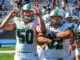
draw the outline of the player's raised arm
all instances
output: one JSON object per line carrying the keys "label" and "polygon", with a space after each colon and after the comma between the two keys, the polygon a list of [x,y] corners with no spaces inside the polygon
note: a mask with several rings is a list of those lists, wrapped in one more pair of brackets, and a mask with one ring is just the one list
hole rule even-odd
{"label": "player's raised arm", "polygon": [[10,23],[10,21],[13,17],[17,15],[18,11],[14,11],[14,10],[9,13],[9,14],[3,21],[0,25],[0,28],[7,30],[13,30],[15,27],[15,23],[14,22]]}
{"label": "player's raised arm", "polygon": [[38,20],[38,27],[37,25],[36,30],[38,34],[37,41],[38,45],[42,47],[43,49],[44,47],[44,43],[51,43],[52,41],[52,40],[45,37],[46,29],[46,27],[43,20],[41,16],[40,10],[40,6],[35,4],[33,7],[34,11],[34,13],[36,16]]}
{"label": "player's raised arm", "polygon": [[46,28],[43,20],[41,16],[40,7],[40,6],[35,4],[33,7],[34,11],[34,13],[36,16],[38,20],[39,25],[42,32],[45,32],[46,30]]}

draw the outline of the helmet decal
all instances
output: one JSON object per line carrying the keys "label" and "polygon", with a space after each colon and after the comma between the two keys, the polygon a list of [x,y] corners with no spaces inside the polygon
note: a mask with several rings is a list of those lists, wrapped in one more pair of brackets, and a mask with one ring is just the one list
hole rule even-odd
{"label": "helmet decal", "polygon": [[31,11],[31,4],[29,2],[27,5],[26,3],[23,7],[23,10],[27,10],[30,9]]}
{"label": "helmet decal", "polygon": [[58,11],[57,7],[54,12],[54,15],[57,16],[58,12]]}
{"label": "helmet decal", "polygon": [[31,4],[29,3],[27,7],[29,10],[31,8]]}

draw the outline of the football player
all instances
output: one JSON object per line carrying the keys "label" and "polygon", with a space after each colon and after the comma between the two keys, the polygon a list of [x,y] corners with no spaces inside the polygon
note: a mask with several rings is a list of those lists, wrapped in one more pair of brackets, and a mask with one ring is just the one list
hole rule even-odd
{"label": "football player", "polygon": [[75,41],[74,47],[70,47],[69,52],[69,60],[73,60],[75,55],[75,51],[76,45],[75,47],[78,37],[77,31],[78,33],[77,28],[78,30],[78,17],[77,16],[73,16],[72,21],[74,24],[74,29],[73,30],[75,34],[74,33]]}
{"label": "football player", "polygon": [[78,34],[78,37],[76,45],[75,53],[75,57],[74,60],[80,60],[80,24],[79,24],[77,29],[78,31],[77,30]]}
{"label": "football player", "polygon": [[72,17],[70,13],[68,12],[66,12],[65,15],[65,21],[66,19],[65,23],[66,27],[64,28],[69,27],[74,28],[74,24],[72,22]]}
{"label": "football player", "polygon": [[[64,25],[64,21],[62,19],[62,14],[60,13],[57,12],[59,11],[53,10],[53,13],[50,14],[51,19],[49,24],[48,22],[46,25],[46,30],[47,28],[46,33],[46,37],[39,36],[38,39],[38,41],[42,44],[43,43],[45,47],[44,48],[44,59],[42,60],[60,60],[65,59],[63,60],[68,60],[67,57],[68,57],[68,53],[69,45],[71,44],[71,47],[74,42],[74,39],[72,30],[69,28],[65,26],[67,25],[63,26]],[[70,41],[71,38],[71,42]]]}
{"label": "football player", "polygon": [[76,29],[78,34],[78,38],[75,42],[75,43],[74,47],[71,48],[72,52],[71,50],[71,57],[70,55],[69,60],[80,60],[80,24],[77,29]]}
{"label": "football player", "polygon": [[[43,20],[41,19],[40,10],[40,6],[36,7],[38,6],[36,4],[33,9],[34,9],[34,11],[32,10],[30,2],[29,4],[24,5],[22,10],[21,17],[22,18],[15,17],[19,11],[11,11],[10,13],[4,20],[0,25],[0,28],[7,30],[16,30],[16,37],[17,41],[16,46],[16,53],[14,59],[15,60],[40,60],[38,59],[37,50],[36,52],[37,48],[36,50],[37,43],[35,42],[37,42],[36,38],[37,40],[37,35],[38,31],[36,30],[37,26],[39,26],[41,31],[41,32],[45,31],[45,26]],[[13,22],[10,22],[10,21],[13,17]],[[36,20],[34,15],[36,15],[37,19]]]}

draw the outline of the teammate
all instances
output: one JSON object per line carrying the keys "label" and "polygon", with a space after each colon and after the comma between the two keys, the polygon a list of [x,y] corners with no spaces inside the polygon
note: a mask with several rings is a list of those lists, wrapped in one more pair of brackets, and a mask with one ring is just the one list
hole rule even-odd
{"label": "teammate", "polygon": [[78,34],[78,37],[76,45],[75,54],[75,59],[73,60],[80,60],[80,24],[79,24],[77,29],[78,31],[77,30]]}
{"label": "teammate", "polygon": [[[54,10],[52,14],[50,15],[51,17],[50,23],[46,24],[46,29],[47,27],[46,33],[46,37],[41,37],[43,36],[38,37],[38,40],[39,42],[44,44],[45,45],[44,52],[44,59],[42,60],[61,60],[59,59],[69,60],[67,59],[68,55],[68,51],[70,43],[72,44],[71,45],[74,43],[74,39],[72,31],[69,29],[68,30],[68,26],[67,28],[65,24],[66,29],[63,27],[64,23],[64,21],[59,18],[63,17],[60,15],[63,15],[59,13]],[[69,39],[71,39],[71,42],[70,41]]]}
{"label": "teammate", "polygon": [[72,23],[73,21],[75,28],[74,29],[75,31],[78,27],[78,21],[79,23],[78,18],[77,16],[73,16]]}
{"label": "teammate", "polygon": [[72,22],[72,17],[70,13],[68,12],[66,12],[65,15],[65,21],[66,19],[65,25],[68,27],[74,28],[74,24]]}
{"label": "teammate", "polygon": [[78,33],[77,28],[78,30],[78,17],[77,16],[73,16],[72,21],[74,23],[74,27],[73,31],[76,33],[74,35],[75,39],[75,43],[73,47],[70,47],[69,52],[69,60],[74,60],[75,54],[76,52],[75,51],[76,45],[75,47],[78,37],[77,31]]}
{"label": "teammate", "polygon": [[[75,43],[74,47],[71,48],[72,52],[71,50],[71,57],[70,55],[69,60],[80,60],[80,26],[78,26],[77,30],[76,28],[78,35],[78,39],[76,41],[76,45]],[[73,50],[74,50],[74,51],[73,52]]]}
{"label": "teammate", "polygon": [[[39,60],[38,57],[36,49],[37,43],[36,44],[37,40],[36,41],[37,38],[37,33],[40,32],[36,30],[37,26],[41,27],[40,28],[41,33],[42,32],[45,31],[45,26],[42,19],[41,20],[40,9],[39,5],[38,8],[36,4],[33,9],[34,9],[34,11],[32,10],[30,2],[29,4],[27,4],[23,6],[21,18],[15,17],[19,11],[11,11],[10,13],[4,20],[0,25],[0,28],[7,30],[16,30],[16,37],[17,41],[16,46],[16,53],[14,59],[15,60]],[[13,17],[13,22],[10,22],[10,21]],[[34,15],[36,15],[37,19],[35,19]]]}

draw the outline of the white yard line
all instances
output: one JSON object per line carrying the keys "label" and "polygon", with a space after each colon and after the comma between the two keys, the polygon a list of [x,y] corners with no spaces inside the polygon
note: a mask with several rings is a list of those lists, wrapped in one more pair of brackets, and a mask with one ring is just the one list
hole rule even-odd
{"label": "white yard line", "polygon": [[15,53],[15,51],[0,51],[0,53]]}

